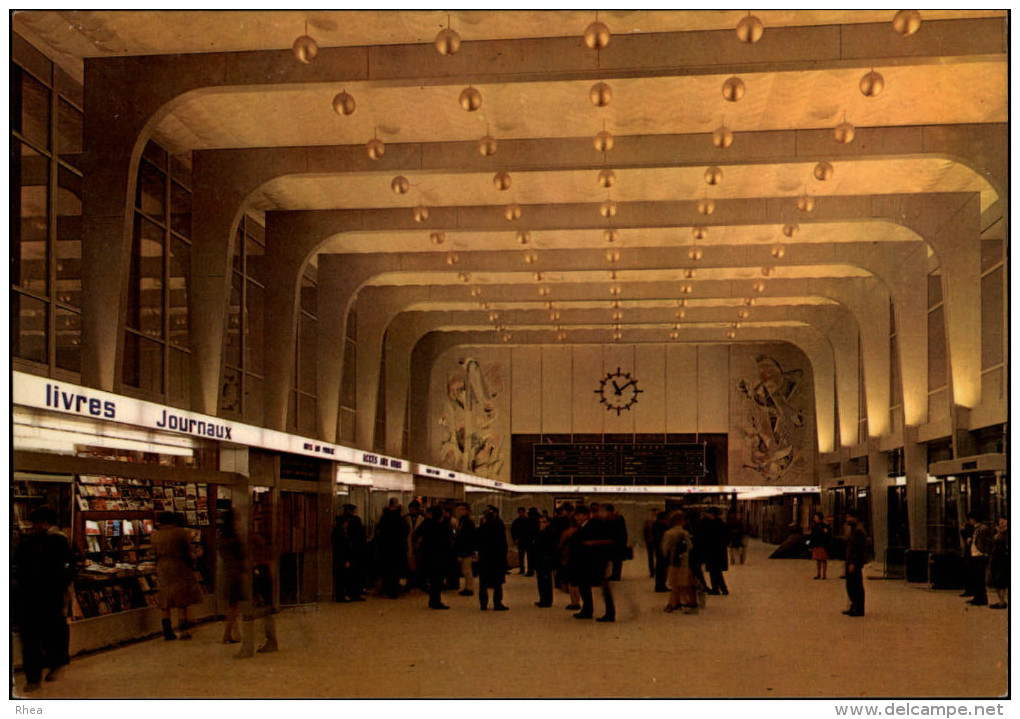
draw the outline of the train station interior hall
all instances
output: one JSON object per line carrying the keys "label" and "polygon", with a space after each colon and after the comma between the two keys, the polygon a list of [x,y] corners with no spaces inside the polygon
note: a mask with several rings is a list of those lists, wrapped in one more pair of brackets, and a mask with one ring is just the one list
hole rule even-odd
{"label": "train station interior hall", "polygon": [[1002,697],[1009,694],[1008,267],[1008,10],[18,11],[10,14],[11,698],[26,705],[49,699],[170,698],[585,698],[918,699]]}

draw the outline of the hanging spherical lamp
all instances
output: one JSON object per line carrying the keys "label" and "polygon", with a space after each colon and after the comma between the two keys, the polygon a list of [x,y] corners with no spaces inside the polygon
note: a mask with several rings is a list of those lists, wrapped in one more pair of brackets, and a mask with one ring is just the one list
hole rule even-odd
{"label": "hanging spherical lamp", "polygon": [[459,255],[455,252],[449,252],[446,256],[446,264],[453,266],[459,262]]}
{"label": "hanging spherical lamp", "polygon": [[697,210],[699,213],[707,216],[713,213],[715,208],[715,204],[714,201],[708,198],[703,198],[698,200],[697,205]]}
{"label": "hanging spherical lamp", "polygon": [[756,281],[752,286],[752,288],[755,292],[760,293],[764,292],[765,288],[764,282],[760,281]]}
{"label": "hanging spherical lamp", "polygon": [[693,279],[695,275],[695,270],[692,268],[688,268],[684,269],[684,279]]}
{"label": "hanging spherical lamp", "polygon": [[696,226],[692,228],[692,235],[694,239],[699,240],[703,239],[707,236],[708,232],[708,228],[704,226]]}
{"label": "hanging spherical lamp", "polygon": [[482,105],[482,97],[480,92],[471,85],[460,93],[459,100],[461,107],[468,112],[472,112],[478,110]]}
{"label": "hanging spherical lamp", "polygon": [[543,296],[544,297],[550,294],[551,290],[547,285],[542,287],[538,288],[538,292],[539,296]]}
{"label": "hanging spherical lamp", "polygon": [[730,339],[734,339],[736,337],[736,333],[735,331],[731,329],[726,331],[726,337]]}
{"label": "hanging spherical lamp", "polygon": [[612,134],[605,130],[602,130],[595,135],[594,144],[595,149],[600,152],[606,152],[612,149],[614,145],[614,139]]}
{"label": "hanging spherical lamp", "polygon": [[356,104],[353,96],[345,91],[342,91],[333,97],[332,104],[333,108],[336,113],[344,116],[353,114],[356,109]]}
{"label": "hanging spherical lamp", "polygon": [[517,240],[520,244],[525,245],[529,244],[531,240],[531,233],[528,231],[519,231],[517,234]]}
{"label": "hanging spherical lamp", "polygon": [[308,64],[315,60],[319,50],[317,42],[311,37],[306,34],[297,38],[293,44],[293,52],[297,60],[303,64]]}
{"label": "hanging spherical lamp", "polygon": [[693,291],[693,287],[690,285],[682,285],[679,289],[679,291],[683,294],[689,294]]}
{"label": "hanging spherical lamp", "polygon": [[607,218],[615,216],[617,213],[617,203],[611,199],[607,199],[600,204],[599,212],[601,216]]}
{"label": "hanging spherical lamp", "polygon": [[798,198],[797,203],[797,208],[799,212],[808,213],[814,210],[815,204],[815,198],[809,195],[805,194]]}
{"label": "hanging spherical lamp", "polygon": [[770,251],[771,256],[777,259],[784,258],[786,250],[783,246],[774,246]]}
{"label": "hanging spherical lamp", "polygon": [[845,119],[844,115],[844,121],[835,127],[834,134],[836,141],[842,144],[848,144],[853,141],[855,133],[855,127]]}
{"label": "hanging spherical lamp", "polygon": [[723,171],[717,166],[712,166],[707,168],[704,174],[704,178],[706,183],[713,186],[720,184],[723,178]]}
{"label": "hanging spherical lamp", "polygon": [[495,139],[491,135],[487,134],[479,140],[479,151],[482,156],[491,156],[495,154],[497,149],[497,144]]}
{"label": "hanging spherical lamp", "polygon": [[753,15],[749,15],[740,20],[736,28],[736,33],[738,40],[745,43],[752,44],[761,39],[764,31],[764,25],[760,19]]}
{"label": "hanging spherical lamp", "polygon": [[738,316],[742,319],[746,319],[750,317],[750,311],[744,308],[738,309]]}
{"label": "hanging spherical lamp", "polygon": [[604,239],[606,242],[613,243],[618,241],[620,236],[619,231],[614,229],[606,229],[603,234]]}
{"label": "hanging spherical lamp", "polygon": [[623,317],[623,313],[620,309],[615,309],[610,317],[616,322],[622,321]]}
{"label": "hanging spherical lamp", "polygon": [[588,25],[584,32],[583,37],[586,46],[591,49],[601,49],[607,46],[611,36],[610,29],[602,22],[596,21]]}
{"label": "hanging spherical lamp", "polygon": [[867,97],[876,97],[884,90],[884,79],[881,74],[873,70],[862,76],[859,84],[860,92]]}
{"label": "hanging spherical lamp", "polygon": [[542,281],[544,278],[544,274],[541,272],[534,272],[532,276],[535,281]]}
{"label": "hanging spherical lamp", "polygon": [[725,149],[731,146],[733,142],[734,136],[733,132],[727,127],[722,125],[713,132],[713,144],[718,148]]}
{"label": "hanging spherical lamp", "polygon": [[791,238],[799,231],[799,225],[795,223],[788,223],[783,225],[782,232],[786,237]]}
{"label": "hanging spherical lamp", "polygon": [[674,314],[674,316],[678,319],[683,319],[686,317],[686,313],[684,309],[678,309]]}
{"label": "hanging spherical lamp", "polygon": [[619,296],[621,292],[621,289],[619,285],[614,285],[609,288],[610,295],[615,296]]}
{"label": "hanging spherical lamp", "polygon": [[832,164],[826,161],[822,161],[815,165],[813,173],[816,179],[820,181],[827,181],[833,176],[834,170]]}
{"label": "hanging spherical lamp", "polygon": [[599,81],[591,86],[589,94],[590,101],[597,107],[605,107],[610,103],[613,94],[610,86],[606,82]]}
{"label": "hanging spherical lamp", "polygon": [[607,262],[614,263],[620,260],[620,254],[619,250],[607,250],[605,256]]}
{"label": "hanging spherical lamp", "polygon": [[554,322],[558,321],[561,317],[561,313],[557,310],[553,310],[549,312],[549,319]]}
{"label": "hanging spherical lamp", "polygon": [[769,277],[773,276],[775,272],[775,268],[771,266],[763,266],[760,270],[761,274],[765,277]]}
{"label": "hanging spherical lamp", "polygon": [[462,282],[466,283],[470,281],[471,277],[470,273],[466,272],[458,273],[458,277]]}
{"label": "hanging spherical lamp", "polygon": [[687,253],[688,259],[695,261],[699,261],[703,256],[703,250],[699,248],[690,248]]}
{"label": "hanging spherical lamp", "polygon": [[526,252],[524,256],[524,260],[526,264],[532,264],[536,262],[538,258],[537,253],[531,252]]}
{"label": "hanging spherical lamp", "polygon": [[373,160],[379,160],[385,153],[385,146],[383,142],[377,138],[372,138],[366,145],[366,151],[369,158]]}
{"label": "hanging spherical lamp", "polygon": [[722,94],[725,100],[731,102],[735,102],[742,98],[746,89],[745,83],[739,78],[734,76],[726,80],[722,87]]}
{"label": "hanging spherical lamp", "polygon": [[472,287],[470,291],[470,295],[473,297],[477,297],[481,296],[483,290],[479,287]]}
{"label": "hanging spherical lamp", "polygon": [[507,332],[504,332],[501,334],[501,338],[503,342],[508,343],[511,341],[512,337],[511,333]]}
{"label": "hanging spherical lamp", "polygon": [[395,194],[400,195],[406,194],[409,190],[410,184],[407,178],[403,176],[396,176],[391,183],[391,189]]}
{"label": "hanging spherical lamp", "polygon": [[746,297],[748,298],[744,298],[743,303],[746,306],[753,306],[757,303],[756,302],[755,298],[751,297]]}
{"label": "hanging spherical lamp", "polygon": [[604,188],[610,188],[614,186],[616,181],[616,173],[611,169],[602,169],[598,175],[598,185]]}
{"label": "hanging spherical lamp", "polygon": [[493,185],[497,190],[504,191],[510,188],[512,180],[510,174],[506,172],[497,172],[493,178]]}
{"label": "hanging spherical lamp", "polygon": [[445,233],[439,232],[430,233],[429,237],[432,244],[439,245],[445,243]]}
{"label": "hanging spherical lamp", "polygon": [[461,39],[459,34],[451,28],[448,27],[440,30],[435,39],[435,45],[438,52],[442,55],[453,55],[457,53],[461,45]]}
{"label": "hanging spherical lamp", "polygon": [[429,208],[421,204],[420,204],[413,208],[413,220],[420,223],[428,219],[429,215]]}
{"label": "hanging spherical lamp", "polygon": [[517,203],[513,203],[504,207],[504,215],[507,220],[512,221],[520,219],[522,212],[521,208]]}
{"label": "hanging spherical lamp", "polygon": [[893,20],[893,27],[896,32],[902,36],[906,37],[915,33],[919,30],[922,20],[921,14],[916,10],[901,10],[896,13]]}
{"label": "hanging spherical lamp", "polygon": [[565,331],[561,330],[560,329],[557,333],[556,338],[559,341],[565,341],[567,336]]}

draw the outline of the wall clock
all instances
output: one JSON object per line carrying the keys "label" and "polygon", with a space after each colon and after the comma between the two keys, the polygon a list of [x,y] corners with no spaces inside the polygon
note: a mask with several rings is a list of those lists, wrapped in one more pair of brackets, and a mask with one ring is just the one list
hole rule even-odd
{"label": "wall clock", "polygon": [[593,392],[600,395],[600,403],[606,406],[607,411],[615,410],[618,416],[623,409],[629,410],[633,404],[637,403],[637,395],[644,391],[637,387],[637,379],[632,377],[630,373],[623,373],[619,366],[615,372],[607,373],[606,377],[600,380],[600,387]]}

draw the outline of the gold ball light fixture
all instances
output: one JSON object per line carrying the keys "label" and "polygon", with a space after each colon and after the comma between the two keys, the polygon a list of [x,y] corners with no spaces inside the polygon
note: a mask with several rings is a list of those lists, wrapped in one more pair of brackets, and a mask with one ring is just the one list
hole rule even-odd
{"label": "gold ball light fixture", "polygon": [[335,112],[342,116],[348,116],[354,113],[356,109],[356,104],[352,95],[351,95],[344,90],[335,95],[332,101],[332,106]]}
{"label": "gold ball light fixture", "polygon": [[612,149],[614,145],[614,138],[612,134],[604,129],[597,133],[594,138],[594,146],[597,151],[602,152],[606,152]]}
{"label": "gold ball light fixture", "polygon": [[600,81],[591,86],[589,94],[589,98],[593,105],[597,107],[606,107],[610,102],[613,95],[612,89],[606,82]]}
{"label": "gold ball light fixture", "polygon": [[725,100],[729,102],[737,102],[742,98],[746,90],[745,83],[738,77],[734,76],[727,79],[722,86],[722,94]]}
{"label": "gold ball light fixture", "polygon": [[797,210],[803,213],[808,213],[813,211],[815,207],[815,198],[812,196],[805,193],[797,199]]}
{"label": "gold ball light fixture", "polygon": [[893,19],[893,27],[895,31],[902,36],[906,37],[914,34],[919,30],[922,22],[921,14],[916,10],[901,10],[896,13]]}
{"label": "gold ball light fixture", "polygon": [[519,244],[526,245],[530,243],[531,239],[531,233],[528,231],[519,231],[517,234],[517,240]]}
{"label": "gold ball light fixture", "polygon": [[465,111],[472,112],[477,111],[482,105],[482,97],[480,91],[470,85],[460,93],[459,100],[460,105]]}
{"label": "gold ball light fixture", "polygon": [[396,176],[391,183],[391,189],[395,195],[401,195],[405,194],[409,191],[410,185],[409,180],[403,176]]}
{"label": "gold ball light fixture", "polygon": [[734,139],[734,135],[731,129],[722,124],[713,133],[712,139],[715,146],[720,149],[725,149],[731,146]]}
{"label": "gold ball light fixture", "polygon": [[706,184],[712,186],[719,185],[723,179],[723,171],[717,166],[712,166],[705,169],[704,177]]}
{"label": "gold ball light fixture", "polygon": [[510,174],[506,172],[497,172],[493,178],[493,184],[496,189],[502,191],[508,190],[511,187],[512,181]]}
{"label": "gold ball light fixture", "polygon": [[705,197],[698,200],[696,207],[698,212],[703,215],[709,215],[713,213],[715,209],[715,204],[712,199]]}
{"label": "gold ball light fixture", "polygon": [[494,155],[497,149],[497,141],[488,133],[480,139],[478,147],[481,155],[488,157]]}
{"label": "gold ball light fixture", "polygon": [[611,37],[611,33],[608,26],[597,20],[588,25],[583,34],[583,39],[586,46],[591,49],[600,50],[607,46]]}
{"label": "gold ball light fixture", "polygon": [[788,223],[783,225],[782,232],[785,237],[791,238],[796,235],[799,230],[799,225],[796,223]]}
{"label": "gold ball light fixture", "polygon": [[700,261],[703,256],[703,251],[699,248],[690,248],[687,253],[688,260],[696,261]]}
{"label": "gold ball light fixture", "polygon": [[781,259],[785,256],[786,252],[785,247],[778,245],[771,248],[770,252],[771,256],[777,259]]}
{"label": "gold ball light fixture", "polygon": [[758,42],[763,35],[764,30],[764,26],[761,20],[753,15],[749,14],[741,19],[736,28],[736,35],[739,41],[744,43],[751,44]]}
{"label": "gold ball light fixture", "polygon": [[515,221],[520,219],[522,215],[522,208],[516,203],[511,203],[504,208],[504,217],[509,221]]}
{"label": "gold ball light fixture", "polygon": [[817,163],[813,171],[814,177],[820,181],[826,181],[832,178],[834,171],[832,164],[826,161],[822,161]]}
{"label": "gold ball light fixture", "polygon": [[373,160],[379,160],[385,153],[385,144],[375,136],[366,144],[366,152],[369,158]]}
{"label": "gold ball light fixture", "polygon": [[449,13],[447,19],[447,27],[440,30],[436,37],[434,42],[437,50],[441,55],[454,55],[459,51],[461,44],[461,38],[459,34],[451,28]]}
{"label": "gold ball light fixture", "polygon": [[876,97],[884,90],[884,77],[873,69],[861,77],[859,84],[860,92],[867,97]]}
{"label": "gold ball light fixture", "polygon": [[603,234],[603,237],[606,242],[613,243],[617,242],[620,238],[620,234],[618,230],[614,229],[606,229]]}
{"label": "gold ball light fixture", "polygon": [[618,208],[617,203],[611,199],[607,199],[600,204],[599,212],[602,217],[607,218],[613,217],[617,214]]}
{"label": "gold ball light fixture", "polygon": [[309,64],[314,61],[317,56],[319,49],[318,45],[314,38],[307,34],[307,20],[305,23],[305,33],[297,38],[294,42],[292,48],[295,58],[303,64]]}
{"label": "gold ball light fixture", "polygon": [[846,114],[844,111],[844,117],[842,122],[837,125],[834,131],[834,136],[837,142],[844,144],[848,144],[853,141],[855,134],[855,126],[846,120]]}
{"label": "gold ball light fixture", "polygon": [[445,233],[441,232],[434,232],[429,235],[431,243],[435,245],[439,245],[444,243],[446,238]]}
{"label": "gold ball light fixture", "polygon": [[603,169],[599,172],[597,180],[600,187],[606,188],[610,188],[614,186],[616,182],[616,175],[613,169]]}
{"label": "gold ball light fixture", "polygon": [[427,220],[429,216],[429,208],[423,204],[419,204],[413,208],[413,218],[415,222],[421,223]]}

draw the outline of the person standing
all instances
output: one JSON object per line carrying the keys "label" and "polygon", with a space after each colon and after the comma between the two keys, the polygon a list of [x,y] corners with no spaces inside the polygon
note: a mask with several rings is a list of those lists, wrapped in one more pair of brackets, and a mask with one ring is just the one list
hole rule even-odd
{"label": "person standing", "polygon": [[827,564],[829,558],[830,534],[830,528],[824,520],[824,515],[820,512],[813,514],[813,520],[809,540],[812,558],[816,563],[816,571],[815,580],[826,580]]}
{"label": "person standing", "polygon": [[[188,531],[183,526],[181,515],[170,512],[162,512],[157,517],[158,529],[152,534],[151,541],[152,550],[156,560],[157,584],[157,596],[162,615],[162,627],[164,640],[191,639],[189,607],[202,601],[202,594],[195,576],[195,570]],[[179,635],[174,633],[171,620],[171,611],[177,608]]]}
{"label": "person standing", "polygon": [[334,597],[335,602],[348,602],[347,590],[350,580],[352,549],[348,540],[346,530],[346,517],[342,514],[335,517],[334,525],[331,531],[332,569]]}
{"label": "person standing", "polygon": [[723,574],[728,568],[727,558],[728,530],[725,523],[721,518],[719,507],[713,506],[707,510],[707,515],[701,522],[698,533],[698,539],[705,551],[701,556],[709,575],[711,584],[707,594],[718,595],[728,595],[729,593]]}
{"label": "person standing", "polygon": [[668,563],[662,554],[662,539],[665,533],[669,528],[669,515],[664,511],[659,511],[656,517],[656,521],[652,532],[655,555],[655,582],[654,591],[658,593],[664,593],[670,591],[666,584],[666,579]]}
{"label": "person standing", "polygon": [[458,595],[463,596],[473,596],[474,579],[472,565],[477,556],[476,541],[476,527],[471,515],[470,506],[466,503],[458,503],[455,509],[455,516],[453,530],[453,541],[454,551],[459,567],[462,584]]}
{"label": "person standing", "polygon": [[609,550],[613,541],[604,535],[601,523],[591,519],[590,510],[580,503],[575,509],[575,515],[578,527],[569,540],[569,560],[571,564],[570,572],[578,587],[581,600],[581,610],[572,616],[578,619],[589,619],[594,616],[593,587],[602,586],[605,605],[605,614],[596,620],[602,622],[615,622],[615,606],[606,576]]}
{"label": "person standing", "polygon": [[223,516],[219,535],[218,548],[224,585],[222,594],[227,606],[222,644],[239,643],[237,624],[239,605],[246,597],[244,582],[245,560],[243,545],[236,531],[235,516],[233,510],[228,510]]}
{"label": "person standing", "polygon": [[75,571],[74,557],[67,538],[59,529],[57,512],[44,505],[34,510],[28,517],[33,527],[32,533],[21,538],[14,553],[15,579],[15,611],[22,648],[23,664],[26,680],[23,691],[28,693],[39,689],[43,669],[48,668],[45,681],[54,681],[62,667],[69,663],[69,630],[66,617],[67,593]]}
{"label": "person standing", "polygon": [[429,597],[428,608],[436,610],[449,609],[449,606],[442,603],[441,593],[443,588],[445,573],[453,552],[452,543],[452,532],[441,506],[435,505],[429,508],[428,516],[416,530],[420,538],[420,569],[427,587]]}
{"label": "person standing", "polygon": [[850,604],[849,609],[842,612],[849,616],[859,617],[865,615],[865,592],[863,582],[863,566],[867,560],[867,535],[860,523],[856,511],[849,511],[846,515],[846,521],[848,533],[846,552],[846,569],[845,573],[846,589]]}
{"label": "person standing", "polygon": [[422,512],[420,502],[415,498],[408,503],[408,513],[404,519],[407,529],[407,557],[406,562],[407,570],[407,580],[406,584],[407,590],[424,586],[424,574],[422,566],[420,529],[426,517]]}
{"label": "person standing", "polygon": [[357,510],[356,505],[352,504],[343,505],[344,533],[349,550],[349,566],[346,571],[347,584],[344,588],[348,600],[352,602],[364,601],[365,585],[365,564],[366,534],[364,525],[360,517],[356,515]]}
{"label": "person standing", "polygon": [[606,533],[613,542],[610,553],[611,568],[610,579],[614,581],[619,581],[621,577],[622,563],[627,559],[628,535],[625,518],[620,514],[616,513],[614,505],[606,504],[604,508],[603,522],[606,529]]}
{"label": "person standing", "polygon": [[1010,566],[1009,559],[1008,523],[1006,518],[1000,517],[997,522],[995,533],[991,541],[991,546],[989,554],[989,579],[988,584],[997,591],[998,601],[988,606],[992,609],[1006,609],[1008,605],[1006,598],[1009,585]]}
{"label": "person standing", "polygon": [[654,579],[655,575],[655,566],[656,550],[654,532],[658,510],[654,508],[649,508],[649,514],[644,523],[643,530],[643,537],[646,549],[649,577]]}
{"label": "person standing", "polygon": [[489,504],[477,529],[479,596],[480,607],[484,612],[488,607],[489,589],[493,591],[493,611],[505,611],[510,608],[503,604],[503,585],[508,568],[508,546],[505,526],[499,517],[497,508]]}
{"label": "person standing", "polygon": [[556,565],[559,552],[559,538],[548,517],[542,515],[539,519],[539,529],[535,541],[535,573],[539,598],[535,606],[543,608],[551,607],[553,602],[553,572]]}
{"label": "person standing", "polygon": [[381,580],[381,589],[384,596],[395,599],[400,595],[400,578],[406,573],[408,549],[408,527],[401,515],[401,505],[396,497],[390,499],[375,527],[374,541],[378,555],[379,573]]}
{"label": "person standing", "polygon": [[686,528],[686,515],[681,509],[670,514],[670,527],[662,537],[662,555],[668,559],[667,582],[672,596],[663,611],[670,612],[682,607],[687,613],[697,613],[698,607],[697,596],[689,561],[692,547],[692,538]]}
{"label": "person standing", "polygon": [[525,574],[526,568],[526,561],[525,557],[528,547],[531,542],[531,525],[524,507],[518,507],[517,512],[517,516],[511,524],[510,529],[511,538],[517,548],[519,569],[518,574]]}
{"label": "person standing", "polygon": [[746,531],[744,524],[735,511],[731,510],[728,513],[727,525],[729,541],[728,543],[729,553],[729,564],[734,565],[738,563],[742,565],[745,563],[747,542]]}
{"label": "person standing", "polygon": [[991,548],[992,530],[972,512],[968,514],[967,521],[973,528],[973,532],[966,555],[965,564],[973,597],[968,603],[977,606],[984,606],[988,604],[986,584],[986,574],[989,563],[988,553]]}

